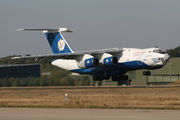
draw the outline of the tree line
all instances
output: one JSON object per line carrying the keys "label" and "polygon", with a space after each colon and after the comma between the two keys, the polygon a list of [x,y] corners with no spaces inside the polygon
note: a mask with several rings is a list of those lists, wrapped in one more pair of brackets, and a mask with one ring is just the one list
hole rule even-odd
{"label": "tree line", "polygon": [[166,51],[170,56],[171,58],[180,57],[180,46],[178,47],[177,47],[173,49],[167,49]]}
{"label": "tree line", "polygon": [[5,79],[1,80],[0,81],[0,87],[25,87],[30,86],[28,87],[33,86],[90,86],[91,82],[89,76],[85,76],[79,77],[78,75],[78,77],[74,79],[75,78],[71,76],[67,76],[65,77],[56,79],[50,78],[46,78],[42,77],[38,78],[12,78],[12,77],[10,78],[6,77]]}
{"label": "tree line", "polygon": [[64,70],[55,66],[51,65],[51,63],[53,59],[48,58],[38,59],[30,58],[32,59],[18,59],[12,60],[11,58],[19,55],[12,55],[14,56],[9,56],[1,58],[0,61],[0,65],[19,64],[29,64],[40,63],[42,68],[42,72],[49,72],[52,74],[49,76],[42,76],[39,78],[10,78],[7,76],[6,78],[2,79],[0,79],[0,87],[8,87],[15,86],[19,87],[24,86],[88,86],[90,85],[91,77],[89,76],[70,76],[71,72]]}

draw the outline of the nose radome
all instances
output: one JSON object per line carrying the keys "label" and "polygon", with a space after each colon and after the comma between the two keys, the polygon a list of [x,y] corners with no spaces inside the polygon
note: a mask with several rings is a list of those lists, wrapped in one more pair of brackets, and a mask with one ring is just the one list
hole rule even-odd
{"label": "nose radome", "polygon": [[168,61],[170,57],[167,53],[165,53],[164,58],[167,62]]}

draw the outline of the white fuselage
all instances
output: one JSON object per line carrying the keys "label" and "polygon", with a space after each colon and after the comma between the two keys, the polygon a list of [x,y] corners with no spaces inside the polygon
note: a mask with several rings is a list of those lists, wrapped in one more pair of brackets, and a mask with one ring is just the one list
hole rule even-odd
{"label": "white fuselage", "polygon": [[[123,52],[116,54],[112,55],[118,58],[118,64],[120,65],[116,65],[109,67],[103,66],[101,65],[102,61],[100,59],[100,63],[99,66],[93,68],[94,69],[104,69],[104,71],[108,68],[114,69],[112,68],[114,67],[118,72],[118,68],[119,66],[119,71],[121,71],[121,69],[124,69],[121,64],[125,65],[127,67],[127,71],[126,72],[131,70],[146,69],[155,69],[163,67],[166,63],[169,58],[169,55],[165,53],[165,52],[158,48],[137,49],[135,49],[137,48],[123,48]],[[89,70],[87,69],[92,69],[92,68],[79,68],[77,64],[78,64],[78,61],[76,60],[70,60],[58,59],[51,62],[53,63],[51,64],[64,69],[82,74],[92,74],[90,73],[85,72],[83,73],[83,71],[85,71]],[[100,57],[105,56],[109,56],[109,54],[107,53],[105,53]],[[84,59],[86,59],[86,56],[84,56]],[[87,57],[88,58],[89,58],[88,54]],[[81,71],[81,69],[84,70],[82,71]]]}

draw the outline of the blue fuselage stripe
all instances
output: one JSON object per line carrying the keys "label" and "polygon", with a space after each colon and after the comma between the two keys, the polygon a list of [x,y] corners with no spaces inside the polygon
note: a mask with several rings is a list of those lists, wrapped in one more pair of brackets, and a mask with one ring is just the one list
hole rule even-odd
{"label": "blue fuselage stripe", "polygon": [[99,67],[87,68],[79,69],[71,70],[72,72],[76,72],[82,74],[89,74],[94,76],[99,75],[105,75],[103,74],[110,75],[124,74],[128,71],[136,70],[141,69],[148,68],[150,67],[146,64],[140,61],[128,61],[130,62],[119,63],[118,65],[107,67]]}

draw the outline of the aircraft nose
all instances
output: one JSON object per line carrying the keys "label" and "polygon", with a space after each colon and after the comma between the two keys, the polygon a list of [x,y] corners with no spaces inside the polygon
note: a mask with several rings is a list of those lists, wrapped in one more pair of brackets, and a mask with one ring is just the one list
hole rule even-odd
{"label": "aircraft nose", "polygon": [[164,58],[167,62],[168,61],[170,57],[167,53],[165,53]]}

